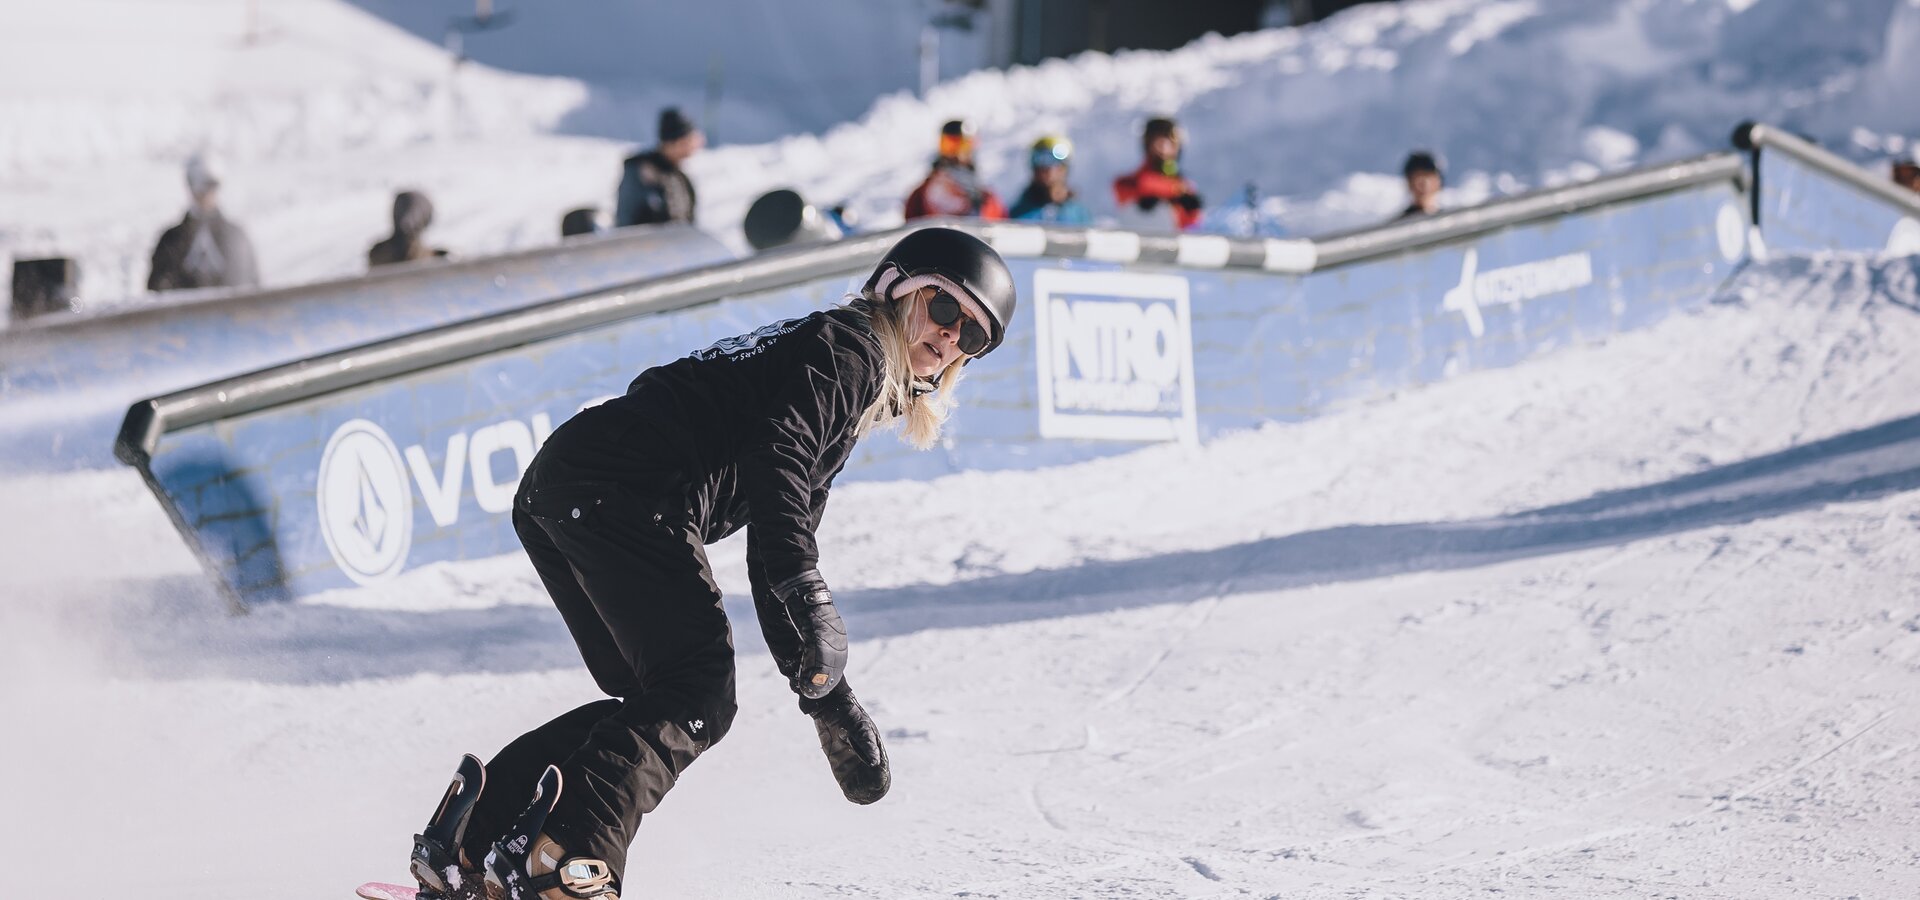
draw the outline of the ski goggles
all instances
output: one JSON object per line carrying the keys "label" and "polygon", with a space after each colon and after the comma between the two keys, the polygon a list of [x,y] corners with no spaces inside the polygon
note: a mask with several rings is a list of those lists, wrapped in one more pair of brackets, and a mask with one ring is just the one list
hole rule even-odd
{"label": "ski goggles", "polygon": [[958,158],[966,154],[971,153],[974,147],[974,140],[971,136],[962,134],[958,135],[942,134],[939,140],[939,156],[946,158]]}
{"label": "ski goggles", "polygon": [[1032,168],[1039,169],[1065,165],[1069,162],[1072,151],[1071,143],[1066,138],[1044,138],[1035,144],[1031,151],[1030,162]]}
{"label": "ski goggles", "polygon": [[958,349],[970,357],[976,357],[987,348],[989,337],[988,331],[972,318],[964,315],[961,301],[944,291],[939,291],[927,301],[926,308],[929,319],[935,324],[942,327],[951,327],[959,323]]}

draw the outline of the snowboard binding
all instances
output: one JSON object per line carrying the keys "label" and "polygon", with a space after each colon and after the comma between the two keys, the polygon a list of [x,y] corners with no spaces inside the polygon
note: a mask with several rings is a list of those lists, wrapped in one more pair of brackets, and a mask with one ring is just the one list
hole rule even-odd
{"label": "snowboard binding", "polygon": [[543,773],[528,809],[493,845],[485,860],[485,879],[489,895],[496,900],[618,900],[615,874],[603,860],[567,856],[564,849],[540,832],[558,800],[563,782],[559,768],[550,765]]}
{"label": "snowboard binding", "polygon": [[470,754],[464,756],[433,816],[421,833],[415,835],[409,870],[419,885],[418,900],[487,900],[481,872],[477,867],[462,861],[461,845],[472,810],[484,787],[485,768],[477,757]]}

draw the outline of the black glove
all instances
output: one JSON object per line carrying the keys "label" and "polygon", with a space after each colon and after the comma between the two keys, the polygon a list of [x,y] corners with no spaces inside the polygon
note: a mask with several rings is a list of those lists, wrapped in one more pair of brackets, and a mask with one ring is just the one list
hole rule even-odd
{"label": "black glove", "polygon": [[1192,193],[1186,193],[1175,198],[1172,202],[1188,212],[1198,211],[1202,207],[1203,203],[1202,199],[1196,194]]}
{"label": "black glove", "polygon": [[1137,208],[1144,212],[1150,212],[1157,208],[1161,198],[1154,196],[1142,196],[1137,201]]}
{"label": "black glove", "polygon": [[831,593],[816,571],[810,570],[773,588],[800,640],[799,666],[791,676],[793,689],[804,698],[823,698],[841,683],[848,656],[848,643],[845,627],[833,604]]}
{"label": "black glove", "polygon": [[843,681],[831,694],[816,700],[801,699],[801,706],[814,720],[817,734],[834,776],[849,801],[864,805],[878,801],[888,792],[890,785],[890,768],[878,729]]}

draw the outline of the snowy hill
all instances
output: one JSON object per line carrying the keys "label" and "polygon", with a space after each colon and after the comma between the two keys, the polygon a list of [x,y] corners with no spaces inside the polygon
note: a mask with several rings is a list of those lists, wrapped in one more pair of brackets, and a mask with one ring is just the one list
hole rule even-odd
{"label": "snowy hill", "polygon": [[[855,674],[894,753],[895,793],[871,809],[843,802],[753,632],[736,544],[712,548],[741,646],[741,718],[644,827],[633,867],[646,890],[674,896],[1354,896],[1615,895],[1768,896],[1788,881],[1819,897],[1910,893],[1918,723],[1909,715],[1920,647],[1915,604],[1920,371],[1903,363],[1920,332],[1920,267],[1914,260],[1786,259],[1749,270],[1708,310],[1516,369],[1480,373],[1310,422],[1040,472],[970,473],[921,484],[858,484],[838,491],[823,534],[823,560],[849,611]],[[0,836],[36,859],[76,832],[117,849],[101,879],[162,900],[206,896],[232,884],[275,884],[275,896],[331,898],[362,878],[400,876],[406,841],[459,749],[486,750],[592,688],[524,562],[516,557],[422,569],[381,587],[226,619],[131,473],[98,473],[0,485],[7,506],[51,511],[4,541],[42,564],[8,567],[2,703],[50,739],[14,745],[2,789],[36,814]],[[164,826],[223,849],[189,859],[152,835]],[[832,853],[792,826],[797,820],[837,835]]]}
{"label": "snowy hill", "polygon": [[[894,792],[872,808],[844,803],[756,634],[737,540],[710,549],[740,647],[740,717],[641,828],[629,896],[1119,897],[1916,896],[1918,832],[1920,497],[1920,259],[1830,255],[1751,264],[1707,309],[1509,369],[1479,372],[1305,421],[1074,465],[839,487],[819,537],[854,638],[851,667],[894,758]],[[340,899],[365,879],[404,879],[403,855],[460,751],[484,752],[595,691],[526,562],[516,555],[418,569],[382,585],[229,617],[144,484],[119,469],[0,481],[0,637],[0,717],[8,722],[0,845],[43,868],[84,852],[87,890],[165,900],[231,896]],[[1738,118],[1776,121],[1866,163],[1914,149],[1920,0],[1409,1],[1308,27],[962,77],[922,100],[882,96],[856,122],[698,157],[703,223],[725,230],[763,188],[787,183],[885,222],[926,161],[933,127],[952,114],[979,121],[988,180],[1011,193],[1034,134],[1069,129],[1081,150],[1077,181],[1097,206],[1144,116],[1178,108],[1193,138],[1189,166],[1216,200],[1256,181],[1267,209],[1301,232],[1375,221],[1400,204],[1395,164],[1415,144],[1449,157],[1453,203],[1721,146]],[[610,199],[623,144],[576,134],[596,85],[451,64],[441,49],[343,1],[217,2],[211,0],[0,1],[0,255],[73,252],[98,297],[137,287],[153,236],[180,211],[178,156],[205,143],[229,158],[228,210],[250,227],[272,283],[357,272],[394,187],[424,187],[440,207],[434,238],[468,255],[552,241],[560,209]]]}
{"label": "snowy hill", "polygon": [[[1045,132],[1067,132],[1077,143],[1075,182],[1098,214],[1112,212],[1105,181],[1137,162],[1137,128],[1150,115],[1179,112],[1191,138],[1186,165],[1216,206],[1236,202],[1251,183],[1264,211],[1298,234],[1378,222],[1403,203],[1396,167],[1409,147],[1433,148],[1450,163],[1450,204],[1723,147],[1733,123],[1748,117],[1781,124],[1868,163],[1908,151],[1920,125],[1904,89],[1920,71],[1920,4],[1910,0],[1809,4],[1795,0],[1608,0],[1584,4],[1515,0],[1413,0],[1360,7],[1313,26],[1199,41],[1181,51],[1090,54],[1029,68],[978,72],[943,85],[924,101],[901,94],[879,97],[858,121],[761,145],[726,147],[694,159],[704,225],[732,242],[747,203],[772,186],[794,186],[819,202],[845,202],[875,227],[897,221],[899,202],[923,174],[940,121],[965,115],[981,127],[981,172],[1004,195],[1021,188],[1027,144]],[[366,247],[384,234],[392,190],[424,188],[439,207],[433,238],[465,256],[553,242],[563,210],[593,203],[609,208],[625,143],[569,135],[632,129],[632,108],[599,108],[592,82],[511,74],[470,63],[455,72],[445,50],[340,0],[264,3],[253,20],[238,0],[82,0],[57,5],[5,0],[0,11],[0,213],[0,255],[77,255],[88,295],[106,299],[139,292],[154,238],[185,206],[178,168],[183,155],[204,144],[230,158],[226,208],[251,229],[268,283],[285,284],[361,271]],[[523,51],[567,52],[560,41]]]}

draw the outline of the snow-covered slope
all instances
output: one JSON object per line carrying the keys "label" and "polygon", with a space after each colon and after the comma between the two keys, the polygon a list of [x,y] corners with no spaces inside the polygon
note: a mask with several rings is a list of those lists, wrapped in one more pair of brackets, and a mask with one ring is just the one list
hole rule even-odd
{"label": "snow-covered slope", "polygon": [[[1178,112],[1190,136],[1186,167],[1217,206],[1237,202],[1251,183],[1264,212],[1299,235],[1383,220],[1404,201],[1395,169],[1410,147],[1436,149],[1451,164],[1452,204],[1722,147],[1734,123],[1750,116],[1802,131],[1867,163],[1910,150],[1920,122],[1908,98],[1920,32],[1920,0],[1807,3],[1802,0],[1411,0],[1358,7],[1318,25],[1200,41],[1179,51],[1090,54],[1028,68],[979,72],[939,87],[925,101],[899,93],[878,98],[858,121],[761,145],[724,147],[693,160],[704,225],[732,241],[747,203],[770,187],[792,186],[822,203],[845,202],[874,227],[897,221],[899,202],[923,174],[940,121],[965,115],[981,128],[981,171],[1001,193],[1017,193],[1025,177],[1025,148],[1042,133],[1067,132],[1077,145],[1075,183],[1098,214],[1112,211],[1106,181],[1138,161],[1137,129],[1148,115]],[[610,204],[626,144],[569,133],[627,133],[635,110],[602,106],[591,81],[506,74],[471,62],[456,71],[445,51],[341,0],[290,0],[252,5],[234,0],[0,0],[0,255],[69,254],[81,259],[86,294],[108,300],[140,291],[153,240],[185,205],[178,165],[187,152],[207,144],[231,159],[226,208],[252,230],[266,280],[282,284],[361,271],[366,247],[385,233],[392,190],[425,188],[439,207],[433,238],[464,255],[552,242],[566,208]],[[859,91],[859,82],[827,77],[846,63],[820,58],[818,81],[781,80],[789,93]],[[609,26],[630,23],[631,9],[608,7]],[[557,40],[524,51],[567,53]]]}
{"label": "snow-covered slope", "polygon": [[[895,793],[870,809],[844,803],[754,633],[737,543],[712,548],[741,646],[740,720],[645,824],[630,875],[638,896],[1648,896],[1916,896],[1920,540],[1919,260],[1833,256],[1756,265],[1707,310],[1513,369],[1480,373],[1305,422],[1055,469],[842,487],[822,532],[823,558],[855,633],[853,678],[888,736]],[[84,853],[89,890],[167,900],[224,896],[339,898],[367,878],[402,879],[406,845],[461,750],[485,752],[594,690],[526,564],[515,556],[421,569],[385,586],[227,618],[146,489],[127,471],[0,482],[0,661],[0,720],[7,721],[0,834],[28,885]],[[1013,191],[1023,147],[1040,130],[1072,129],[1087,194],[1130,159],[1139,118],[1177,107],[1193,135],[1190,166],[1215,198],[1255,179],[1297,231],[1367,222],[1398,204],[1391,168],[1410,144],[1439,148],[1454,164],[1455,201],[1717,146],[1735,119],[1751,115],[1809,132],[1864,161],[1911,149],[1918,0],[1607,0],[1593,3],[1409,0],[1300,29],[967,77],[921,101],[883,97],[858,123],[697,159],[705,222],[723,229],[763,187],[786,183],[884,219],[923,165],[937,121],[961,113],[980,121],[989,179]],[[335,0],[265,2],[252,44],[243,2],[6,2],[0,17],[0,252],[74,252],[102,297],[138,285],[153,235],[179,211],[178,156],[204,141],[230,154],[228,209],[252,228],[270,281],[354,272],[396,186],[424,186],[441,208],[435,238],[467,254],[550,241],[560,209],[611,197],[619,144],[556,134],[593,86],[468,68],[451,88],[441,52]]]}
{"label": "snow-covered slope", "polygon": [[[835,492],[822,554],[854,628],[853,677],[891,741],[896,789],[875,808],[840,801],[807,727],[756,642],[736,545],[713,547],[741,646],[741,720],[643,827],[632,876],[643,891],[673,896],[1422,896],[1773,896],[1904,896],[1920,885],[1912,860],[1920,722],[1912,717],[1919,664],[1920,493],[1920,369],[1903,364],[1920,335],[1920,261],[1783,258],[1749,271],[1710,309],[1515,369],[1477,374],[1308,422],[1041,472],[970,473],[919,484],[856,484]],[[526,565],[515,557],[423,569],[382,587],[225,619],[132,476],[98,473],[0,485],[6,507],[44,510],[29,527],[13,519],[0,543],[39,563],[6,567],[0,704],[36,737],[11,744],[0,790],[33,815],[8,817],[0,837],[27,859],[46,858],[77,832],[116,850],[100,878],[162,900],[218,895],[225,884],[273,884],[275,896],[337,898],[357,879],[399,876],[407,839],[460,750],[485,751],[593,690]]]}

